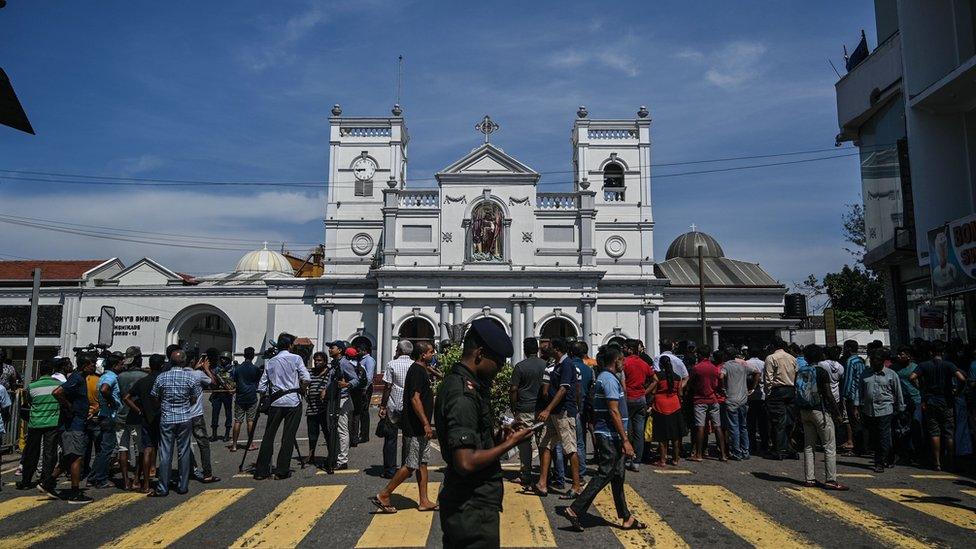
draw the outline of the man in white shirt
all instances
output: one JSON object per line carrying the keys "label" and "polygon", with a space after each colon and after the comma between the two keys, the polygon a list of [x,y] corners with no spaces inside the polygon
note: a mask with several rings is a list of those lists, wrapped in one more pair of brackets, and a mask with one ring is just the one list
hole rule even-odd
{"label": "man in white shirt", "polygon": [[379,411],[379,418],[389,418],[391,428],[386,432],[383,448],[383,478],[392,478],[398,468],[396,454],[400,417],[403,410],[403,394],[406,375],[413,362],[410,356],[413,351],[413,344],[408,340],[402,340],[397,344],[397,356],[387,364],[383,374],[384,389]]}
{"label": "man in white shirt", "polygon": [[254,471],[254,479],[261,480],[270,477],[271,458],[274,448],[274,438],[280,425],[284,424],[282,436],[274,471],[274,479],[279,480],[290,477],[289,467],[293,450],[296,446],[296,435],[302,419],[302,410],[300,393],[311,379],[302,357],[291,352],[296,336],[283,332],[278,337],[277,342],[278,354],[266,361],[265,368],[258,385],[258,392],[266,395],[271,401],[267,422]]}
{"label": "man in white shirt", "polygon": [[659,344],[660,352],[653,360],[653,367],[656,372],[660,372],[659,360],[661,356],[665,356],[669,357],[674,373],[684,380],[688,380],[689,374],[687,368],[682,359],[673,353],[675,342],[668,339],[662,339]]}
{"label": "man in white shirt", "polygon": [[[200,397],[194,402],[190,412],[191,422],[191,433],[200,456],[199,467],[195,456],[191,451],[191,470],[195,479],[202,483],[215,483],[221,479],[213,475],[209,436],[204,415],[203,403],[204,399]],[[205,353],[190,363],[192,373],[197,379],[202,389],[208,387],[216,381],[210,369],[209,357]]]}

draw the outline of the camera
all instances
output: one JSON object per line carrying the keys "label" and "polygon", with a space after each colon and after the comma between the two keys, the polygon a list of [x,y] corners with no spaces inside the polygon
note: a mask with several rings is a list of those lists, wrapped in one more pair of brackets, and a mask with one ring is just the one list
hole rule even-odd
{"label": "camera", "polygon": [[280,350],[277,346],[276,342],[269,340],[267,348],[263,351],[262,357],[266,360],[272,358],[278,354]]}

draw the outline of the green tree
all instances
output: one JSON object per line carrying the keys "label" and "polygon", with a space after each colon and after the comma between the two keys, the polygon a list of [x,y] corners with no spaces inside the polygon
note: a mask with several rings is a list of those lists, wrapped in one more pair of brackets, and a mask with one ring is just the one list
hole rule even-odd
{"label": "green tree", "polygon": [[[491,398],[492,416],[496,419],[509,412],[509,392],[513,368],[510,362],[506,362],[494,379],[491,390]],[[453,343],[442,353],[438,355],[439,365],[445,376],[450,373],[461,358],[461,346]],[[440,383],[434,389],[439,389]]]}
{"label": "green tree", "polygon": [[869,271],[858,266],[845,265],[840,272],[825,275],[822,283],[835,311],[838,328],[853,329],[874,329],[887,326],[884,289],[880,280]]}

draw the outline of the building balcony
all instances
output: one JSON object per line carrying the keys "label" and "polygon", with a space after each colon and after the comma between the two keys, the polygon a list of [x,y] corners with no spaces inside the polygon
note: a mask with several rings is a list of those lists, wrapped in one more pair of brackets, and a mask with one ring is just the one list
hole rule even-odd
{"label": "building balcony", "polygon": [[976,55],[966,60],[948,74],[931,85],[921,92],[911,97],[909,103],[911,107],[938,114],[945,114],[966,112],[973,109],[976,102]]}
{"label": "building balcony", "polygon": [[902,75],[902,55],[900,34],[895,33],[879,46],[864,60],[838,81],[835,86],[837,100],[838,124],[841,131],[837,141],[854,140],[858,134],[858,128],[889,100],[900,92]]}

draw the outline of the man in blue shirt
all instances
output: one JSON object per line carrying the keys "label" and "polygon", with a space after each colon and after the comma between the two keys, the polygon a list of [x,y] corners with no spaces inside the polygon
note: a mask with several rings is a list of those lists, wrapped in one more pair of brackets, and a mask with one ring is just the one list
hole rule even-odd
{"label": "man in blue shirt", "polygon": [[365,339],[361,339],[357,344],[359,355],[360,365],[365,369],[367,382],[370,385],[365,389],[363,397],[365,401],[362,407],[362,411],[358,416],[358,443],[365,443],[369,441],[370,423],[370,416],[369,409],[373,392],[373,382],[376,371],[376,361],[371,355],[371,345]]}
{"label": "man in blue shirt", "polygon": [[81,491],[80,486],[82,462],[93,433],[88,421],[89,406],[86,377],[94,374],[96,357],[95,353],[81,352],[77,358],[77,369],[70,375],[65,383],[55,389],[53,394],[61,404],[62,408],[68,411],[63,424],[64,431],[61,438],[62,454],[61,460],[52,473],[51,479],[56,479],[64,472],[68,471],[70,475],[71,490],[58,494],[55,490],[55,482],[49,482],[42,485],[42,490],[50,496],[63,498],[70,504],[82,504],[89,503],[94,500]]}
{"label": "man in blue shirt", "polygon": [[571,506],[565,509],[564,514],[576,531],[583,531],[580,520],[599,493],[610,483],[617,516],[623,521],[621,527],[628,530],[647,528],[631,514],[627,505],[624,490],[626,469],[623,460],[635,457],[635,451],[629,440],[627,421],[627,401],[623,387],[616,376],[623,364],[623,354],[618,348],[604,347],[597,355],[599,374],[594,385],[593,414],[595,457],[598,469],[594,476]]}
{"label": "man in blue shirt", "polygon": [[[252,433],[254,428],[258,405],[257,388],[261,373],[259,369],[254,365],[255,349],[247,346],[244,350],[244,362],[240,364],[230,373],[235,385],[236,397],[234,405],[234,419],[230,451],[233,452],[237,450],[239,436],[242,424],[247,423],[247,433]],[[248,450],[253,451],[257,449],[254,443]]]}
{"label": "man in blue shirt", "polygon": [[583,411],[587,409],[590,388],[594,381],[594,374],[592,369],[584,363],[583,358],[588,355],[588,346],[585,341],[579,340],[573,343],[570,353],[572,361],[578,373],[579,387],[577,393],[577,407],[579,411],[576,422],[577,444],[577,453],[581,475],[585,475],[587,469],[586,458],[586,444],[587,422],[589,418],[584,417]]}
{"label": "man in blue shirt", "polygon": [[113,354],[104,358],[103,366],[104,372],[98,382],[98,398],[99,402],[98,421],[98,439],[95,444],[98,449],[87,484],[95,488],[106,488],[114,486],[110,479],[109,466],[112,456],[117,452],[118,446],[115,425],[115,420],[121,406],[121,396],[116,372],[122,363],[122,356]]}
{"label": "man in blue shirt", "polygon": [[554,448],[561,443],[564,454],[570,456],[572,483],[572,490],[560,499],[575,499],[580,493],[580,467],[577,453],[576,424],[578,412],[578,374],[575,366],[569,355],[571,343],[564,338],[555,338],[550,341],[551,354],[556,363],[547,388],[549,403],[537,416],[538,421],[546,423],[540,444],[540,477],[533,491],[543,496],[548,494],[547,478]]}
{"label": "man in blue shirt", "polygon": [[179,494],[187,493],[192,457],[190,445],[194,405],[202,398],[202,388],[198,375],[186,367],[186,353],[181,349],[177,349],[170,354],[171,369],[162,373],[155,379],[150,395],[160,403],[160,434],[158,475],[159,481],[155,490],[149,497],[163,497],[168,495],[172,456],[175,450],[178,456],[179,479],[175,491]]}

